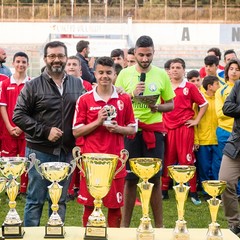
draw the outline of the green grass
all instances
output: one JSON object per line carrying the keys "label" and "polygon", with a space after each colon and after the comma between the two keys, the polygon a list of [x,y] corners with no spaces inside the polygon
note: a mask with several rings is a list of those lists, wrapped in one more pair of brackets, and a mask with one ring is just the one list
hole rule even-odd
{"label": "green grass", "polygon": [[[202,205],[196,206],[192,203],[190,199],[187,200],[185,206],[185,219],[187,222],[187,228],[207,228],[211,221],[210,213],[209,212],[208,203],[202,199]],[[174,228],[177,217],[177,209],[176,202],[173,190],[170,190],[169,192],[170,200],[163,200],[163,214],[164,226],[167,228]],[[81,220],[83,212],[82,206],[75,201],[71,201],[67,203],[67,210],[65,224],[67,226],[81,226]],[[0,225],[4,220],[6,215],[9,209],[8,204],[8,198],[4,192],[0,194]],[[141,206],[135,206],[132,219],[131,226],[129,227],[137,228],[140,223],[140,219],[142,215],[142,210]],[[227,223],[223,213],[223,209],[221,206],[219,209],[217,221],[220,224],[221,228],[227,228]],[[16,208],[22,220],[25,202],[25,199],[17,198],[17,204]],[[41,221],[41,225],[43,226],[47,223],[48,217],[48,205],[46,201],[43,211],[43,215]],[[103,206],[103,211],[106,217],[106,210]],[[152,215],[150,209],[150,218],[153,219]],[[152,219],[152,223],[154,227],[154,223]]]}

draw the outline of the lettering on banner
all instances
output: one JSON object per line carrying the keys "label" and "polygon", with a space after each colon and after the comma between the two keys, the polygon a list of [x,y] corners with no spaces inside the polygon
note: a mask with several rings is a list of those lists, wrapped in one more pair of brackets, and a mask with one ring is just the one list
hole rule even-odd
{"label": "lettering on banner", "polygon": [[189,28],[188,27],[184,27],[182,33],[182,37],[181,41],[190,41],[190,37]]}

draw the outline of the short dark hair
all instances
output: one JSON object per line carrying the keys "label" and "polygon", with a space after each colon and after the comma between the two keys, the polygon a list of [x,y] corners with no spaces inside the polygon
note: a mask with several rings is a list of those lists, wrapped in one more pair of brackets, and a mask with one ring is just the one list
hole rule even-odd
{"label": "short dark hair", "polygon": [[47,52],[48,48],[52,48],[63,47],[65,51],[65,55],[67,56],[67,48],[65,44],[63,42],[59,41],[54,41],[47,43],[44,48],[44,57],[47,57]]}
{"label": "short dark hair", "polygon": [[224,54],[224,61],[226,59],[226,55],[231,54],[235,54],[236,56],[236,51],[235,53],[234,49],[229,49],[225,51]]}
{"label": "short dark hair", "polygon": [[219,48],[212,47],[214,48],[210,48],[207,52],[207,53],[212,52],[216,53],[215,54],[219,59],[220,61],[221,59],[221,52]]}
{"label": "short dark hair", "polygon": [[207,92],[208,88],[208,85],[213,85],[215,81],[216,82],[220,80],[219,79],[217,76],[206,76],[203,80],[203,84],[202,82],[203,87]]}
{"label": "short dark hair", "polygon": [[172,63],[180,63],[182,66],[184,70],[186,67],[185,61],[181,58],[175,58],[171,60],[170,67]]}
{"label": "short dark hair", "polygon": [[212,66],[214,63],[217,67],[219,64],[219,58],[217,56],[213,55],[208,55],[210,56],[206,56],[204,59],[204,64],[208,66]]}
{"label": "short dark hair", "polygon": [[141,48],[152,47],[154,48],[154,46],[152,38],[149,36],[144,35],[140,37],[139,37],[136,42],[135,46],[135,50],[137,48],[143,47]]}
{"label": "short dark hair", "polygon": [[165,70],[169,70],[170,68],[170,64],[171,66],[172,59],[167,60],[164,64],[164,68]]}
{"label": "short dark hair", "polygon": [[29,58],[27,54],[24,52],[18,52],[14,54],[13,59],[13,63],[15,61],[16,57],[24,57],[28,60],[26,61],[29,62]]}
{"label": "short dark hair", "polygon": [[79,53],[81,53],[83,50],[84,49],[88,47],[89,45],[89,41],[81,40],[77,43],[76,47],[76,51]]}
{"label": "short dark hair", "polygon": [[232,64],[237,64],[239,69],[240,69],[240,60],[239,59],[235,59],[236,58],[229,60],[229,61],[226,65],[224,71],[225,81],[227,82],[229,80],[229,76],[228,73],[229,69]]}
{"label": "short dark hair", "polygon": [[117,57],[122,56],[120,57],[124,58],[124,51],[121,49],[114,49],[113,51],[112,49],[110,56],[113,57]]}
{"label": "short dark hair", "polygon": [[115,66],[114,62],[111,57],[103,56],[105,57],[101,57],[96,60],[96,66],[99,65],[113,67],[113,68],[115,67],[114,64]]}
{"label": "short dark hair", "polygon": [[134,55],[134,48],[129,48],[127,53],[130,55]]}
{"label": "short dark hair", "polygon": [[198,78],[200,75],[199,71],[195,70],[192,70],[188,72],[187,75],[187,79],[190,80],[194,77]]}
{"label": "short dark hair", "polygon": [[114,68],[117,76],[123,68],[120,64],[116,63],[115,65],[114,63]]}

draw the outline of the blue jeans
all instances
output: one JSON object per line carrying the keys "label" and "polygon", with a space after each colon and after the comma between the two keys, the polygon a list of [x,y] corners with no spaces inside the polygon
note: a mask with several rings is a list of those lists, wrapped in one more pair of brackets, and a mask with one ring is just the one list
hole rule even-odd
{"label": "blue jeans", "polygon": [[[29,226],[39,226],[43,208],[45,200],[47,199],[49,203],[49,217],[52,213],[51,206],[52,203],[48,193],[48,187],[52,183],[45,179],[42,179],[41,175],[36,171],[35,167],[33,167],[28,174],[29,181],[28,185],[26,203],[24,213],[24,226],[28,227]],[[59,156],[51,154],[45,153],[28,148],[26,148],[26,158],[32,153],[36,153],[36,159],[40,160],[41,163],[50,162],[69,162],[73,159],[71,153],[66,154],[62,150]],[[60,199],[58,203],[59,207],[58,213],[64,223],[65,218],[66,206],[66,198],[67,194],[68,186],[70,182],[70,178],[62,180],[59,184],[64,187],[62,189],[62,194]]]}

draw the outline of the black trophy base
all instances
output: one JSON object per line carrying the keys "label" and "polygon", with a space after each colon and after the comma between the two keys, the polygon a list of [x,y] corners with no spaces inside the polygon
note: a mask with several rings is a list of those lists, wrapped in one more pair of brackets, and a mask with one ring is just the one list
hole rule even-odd
{"label": "black trophy base", "polygon": [[65,232],[64,225],[60,225],[54,226],[47,224],[45,227],[45,234],[44,238],[64,238],[65,236]]}
{"label": "black trophy base", "polygon": [[23,228],[23,223],[12,225],[7,224],[3,223],[2,226],[2,233],[3,239],[13,239],[17,238],[15,239],[23,238],[25,232]]}
{"label": "black trophy base", "polygon": [[105,227],[99,227],[91,226],[87,226],[85,230],[84,240],[107,240],[107,228]]}

